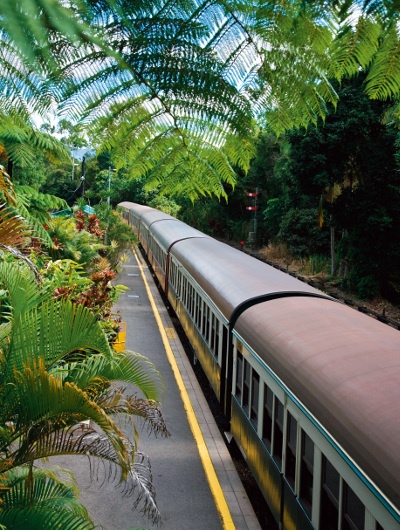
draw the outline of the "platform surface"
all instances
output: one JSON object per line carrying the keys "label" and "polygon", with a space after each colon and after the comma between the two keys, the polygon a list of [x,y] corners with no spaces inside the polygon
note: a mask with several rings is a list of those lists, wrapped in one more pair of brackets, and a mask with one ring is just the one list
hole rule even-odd
{"label": "platform surface", "polygon": [[[145,429],[141,429],[139,449],[150,457],[157,502],[162,516],[161,530],[259,530],[260,526],[217,426],[150,272],[138,251],[133,251],[118,276],[117,283],[127,286],[129,290],[121,295],[116,307],[126,324],[126,348],[147,356],[156,366],[162,375],[165,388],[162,398],[162,411],[171,435],[168,439],[148,435]],[[152,530],[157,527],[134,508],[132,498],[124,497],[112,481],[94,482],[89,481],[89,468],[86,458],[78,462],[66,457],[57,461],[59,465],[71,468],[76,475],[81,493],[80,497],[97,525],[110,530],[124,530],[136,528]]]}

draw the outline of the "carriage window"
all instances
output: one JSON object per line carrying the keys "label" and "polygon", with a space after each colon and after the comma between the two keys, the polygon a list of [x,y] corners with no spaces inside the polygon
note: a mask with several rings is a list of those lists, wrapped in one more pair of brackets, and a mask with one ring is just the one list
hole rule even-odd
{"label": "carriage window", "polygon": [[206,315],[207,307],[204,301],[202,303],[202,321],[201,330],[201,334],[205,339],[206,321]]}
{"label": "carriage window", "polygon": [[182,300],[182,275],[180,271],[179,272],[179,273],[177,281],[177,293],[181,298]]}
{"label": "carriage window", "polygon": [[215,350],[215,356],[218,357],[219,339],[219,322],[216,316],[215,318],[215,347],[214,352]]}
{"label": "carriage window", "polygon": [[340,475],[328,460],[323,455],[322,466],[322,479],[321,502],[320,527],[327,530],[337,530],[338,526],[339,512]]}
{"label": "carriage window", "polygon": [[288,412],[287,417],[287,437],[286,452],[285,471],[285,475],[289,483],[293,489],[295,484],[296,462],[296,456],[297,434],[297,422],[293,416]]}
{"label": "carriage window", "polygon": [[237,356],[236,378],[236,381],[235,394],[239,401],[241,400],[242,388],[243,363],[243,356],[238,351]]}
{"label": "carriage window", "polygon": [[188,290],[188,302],[187,307],[189,315],[192,316],[193,314],[193,300],[194,292],[193,288],[189,283]]}
{"label": "carriage window", "polygon": [[272,427],[273,398],[273,394],[270,388],[265,384],[264,393],[264,400],[263,423],[263,440],[270,451],[271,449]]}
{"label": "carriage window", "polygon": [[193,319],[195,315],[195,302],[196,292],[194,288],[195,287],[191,287],[191,299],[190,310],[190,314],[192,318]]}
{"label": "carriage window", "polygon": [[215,354],[215,347],[216,327],[216,316],[211,311],[211,331],[210,346],[211,352]]}
{"label": "carriage window", "polygon": [[304,508],[310,517],[311,515],[313,484],[313,471],[314,449],[314,444],[309,436],[302,430],[301,462],[300,481],[300,499]]}
{"label": "carriage window", "polygon": [[228,330],[224,324],[222,327],[222,349],[223,355],[227,352],[228,344]]}
{"label": "carriage window", "polygon": [[185,277],[183,277],[182,282],[182,303],[185,307],[186,305],[186,295],[187,285],[187,281]]}
{"label": "carriage window", "polygon": [[284,409],[283,405],[275,396],[275,403],[274,426],[273,456],[280,468],[282,463],[283,437],[283,429]]}
{"label": "carriage window", "polygon": [[249,411],[249,403],[250,381],[250,376],[251,368],[248,362],[244,360],[244,364],[243,369],[244,370],[243,377],[243,389],[242,406],[244,410],[248,413]]}
{"label": "carriage window", "polygon": [[205,338],[208,345],[210,342],[210,326],[211,316],[212,314],[210,309],[207,305],[206,308],[206,321]]}
{"label": "carriage window", "polygon": [[191,290],[192,288],[190,284],[188,282],[187,289],[186,308],[189,313],[190,313],[191,295]]}
{"label": "carriage window", "polygon": [[196,306],[195,321],[196,325],[199,329],[201,321],[201,301],[200,294],[196,292],[195,303],[196,301]]}
{"label": "carriage window", "polygon": [[357,496],[349,486],[344,482],[343,495],[343,513],[342,530],[363,530],[365,521],[365,509],[363,504]]}
{"label": "carriage window", "polygon": [[258,412],[259,392],[259,374],[252,369],[252,374],[251,397],[251,403],[250,418],[253,424],[257,427]]}

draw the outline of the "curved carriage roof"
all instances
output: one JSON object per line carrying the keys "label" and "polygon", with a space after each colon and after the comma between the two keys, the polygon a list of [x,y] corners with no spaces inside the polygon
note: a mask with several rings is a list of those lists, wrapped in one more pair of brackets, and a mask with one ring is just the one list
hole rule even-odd
{"label": "curved carriage roof", "polygon": [[[119,203],[119,206],[128,210],[135,216],[140,219],[141,223],[147,227],[151,225],[155,222],[166,220],[173,221],[179,223],[180,221],[170,215],[146,205],[142,205],[134,203],[127,201]],[[188,228],[190,226],[184,225]]]}
{"label": "curved carriage roof", "polygon": [[178,242],[172,247],[171,252],[182,264],[213,301],[228,321],[236,314],[239,308],[248,302],[255,303],[264,297],[284,296],[285,294],[311,296],[325,296],[322,292],[250,256],[243,252],[211,238],[191,240],[191,239]]}
{"label": "curved carriage roof", "polygon": [[172,222],[179,223],[180,221],[170,215],[158,210],[152,209],[148,211],[144,211],[141,216],[141,223],[147,227],[149,227],[155,223],[161,221],[167,220]]}
{"label": "curved carriage roof", "polygon": [[175,219],[162,219],[162,222],[154,222],[151,228],[152,234],[165,251],[169,251],[170,247],[179,241],[186,240],[192,238],[208,238],[209,236]]}
{"label": "curved carriage roof", "polygon": [[136,216],[140,218],[143,213],[151,211],[154,211],[154,209],[148,206],[134,203],[127,201],[126,201],[119,203],[118,206],[129,210],[133,212]]}
{"label": "curved carriage roof", "polygon": [[307,298],[288,298],[274,300],[246,310],[238,319],[234,330],[249,344],[315,417],[322,419],[324,425],[348,453],[396,506],[400,506],[400,468],[399,447],[400,433],[399,410],[400,384],[400,332],[341,304],[319,299]]}

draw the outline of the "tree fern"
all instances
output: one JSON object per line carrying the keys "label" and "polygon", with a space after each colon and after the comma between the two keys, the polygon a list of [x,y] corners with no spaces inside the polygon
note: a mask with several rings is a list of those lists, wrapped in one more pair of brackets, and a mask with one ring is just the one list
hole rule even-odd
{"label": "tree fern", "polygon": [[381,30],[380,25],[373,20],[361,16],[354,28],[347,26],[343,30],[339,30],[337,38],[333,41],[331,52],[331,62],[327,74],[341,81],[343,77],[348,77],[357,75],[361,69],[367,70],[379,45],[379,41]]}
{"label": "tree fern", "polygon": [[45,89],[44,79],[41,75],[41,69],[34,70],[28,63],[25,56],[22,54],[17,42],[8,35],[7,30],[8,25],[2,27],[0,24],[0,93],[2,97],[0,100],[0,107],[4,109],[6,113],[11,113],[15,109],[25,110],[27,112],[35,111],[40,113],[44,113],[48,111],[54,101],[54,96]]}
{"label": "tree fern", "polygon": [[247,169],[253,153],[250,140],[237,138],[234,149],[224,147],[229,137],[235,136],[223,128],[224,123],[215,118],[213,122],[201,115],[202,109],[195,104],[184,111],[185,104],[178,100],[174,102],[173,110],[176,117],[175,121],[156,104],[149,106],[144,98],[132,101],[128,113],[128,102],[116,107],[113,115],[95,122],[92,134],[97,140],[100,150],[111,150],[116,167],[127,163],[130,174],[136,178],[146,176],[148,188],[156,187],[163,193],[185,194],[193,199],[202,194],[215,194],[220,197],[225,194],[223,183],[235,185],[235,173],[231,164]]}
{"label": "tree fern", "polygon": [[397,25],[393,24],[387,31],[382,34],[381,39],[381,44],[374,57],[365,82],[367,94],[373,99],[379,99],[383,100],[387,99],[393,95],[399,93],[400,85],[400,45],[399,32]]}
{"label": "tree fern", "polygon": [[[106,117],[108,133],[131,120],[135,125],[130,128],[124,125],[118,136],[139,174],[149,176],[149,183],[158,184],[166,177],[164,190],[178,190],[179,185],[172,185],[174,175],[191,196],[207,193],[206,182],[210,184],[212,193],[223,194],[224,182],[231,182],[232,172],[226,164],[219,165],[223,172],[218,179],[214,153],[207,165],[202,155],[222,148],[232,134],[239,135],[245,145],[250,141],[254,117],[278,134],[290,128],[304,126],[325,117],[327,104],[336,104],[338,97],[330,81],[357,74],[360,69],[370,70],[365,87],[371,98],[386,98],[398,94],[400,81],[397,31],[399,12],[389,0],[288,1],[282,0],[257,3],[239,0],[234,2],[204,0],[100,1],[74,0],[67,5],[60,1],[40,0],[18,0],[16,10],[7,3],[0,8],[4,28],[2,36],[5,44],[4,66],[15,78],[16,93],[21,93],[21,101],[47,78],[46,92],[58,99],[65,113],[88,122]],[[12,157],[27,161],[29,154],[18,129],[15,139],[9,146]],[[205,169],[204,180],[198,179],[191,188],[186,182],[199,176],[187,173],[184,177],[183,168],[189,171]],[[168,147],[177,157],[177,170],[173,171],[168,165]],[[28,65],[34,65],[34,73],[25,84],[23,74]],[[3,84],[8,94],[13,92],[5,74]],[[124,159],[114,142],[118,163]],[[199,151],[202,134],[207,148]],[[105,150],[107,142],[104,138],[98,147]],[[134,139],[135,147],[128,146]]]}
{"label": "tree fern", "polygon": [[47,133],[38,130],[31,122],[30,115],[26,108],[20,107],[12,107],[6,111],[6,106],[3,102],[5,98],[0,97],[0,144],[4,149],[4,154],[11,162],[22,166],[26,166],[33,163],[35,154],[38,149],[50,160],[55,161],[63,161],[70,160],[70,154],[64,145],[58,140]]}

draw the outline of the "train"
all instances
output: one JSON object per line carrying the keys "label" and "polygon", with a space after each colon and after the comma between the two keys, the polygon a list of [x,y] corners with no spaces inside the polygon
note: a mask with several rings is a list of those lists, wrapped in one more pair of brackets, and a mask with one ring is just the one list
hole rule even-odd
{"label": "train", "polygon": [[243,252],[213,238],[158,210],[126,201],[119,204],[123,217],[135,232],[164,293],[181,324],[230,424],[230,432],[241,451],[280,529],[285,530],[400,530],[400,331],[349,307],[323,292]]}

